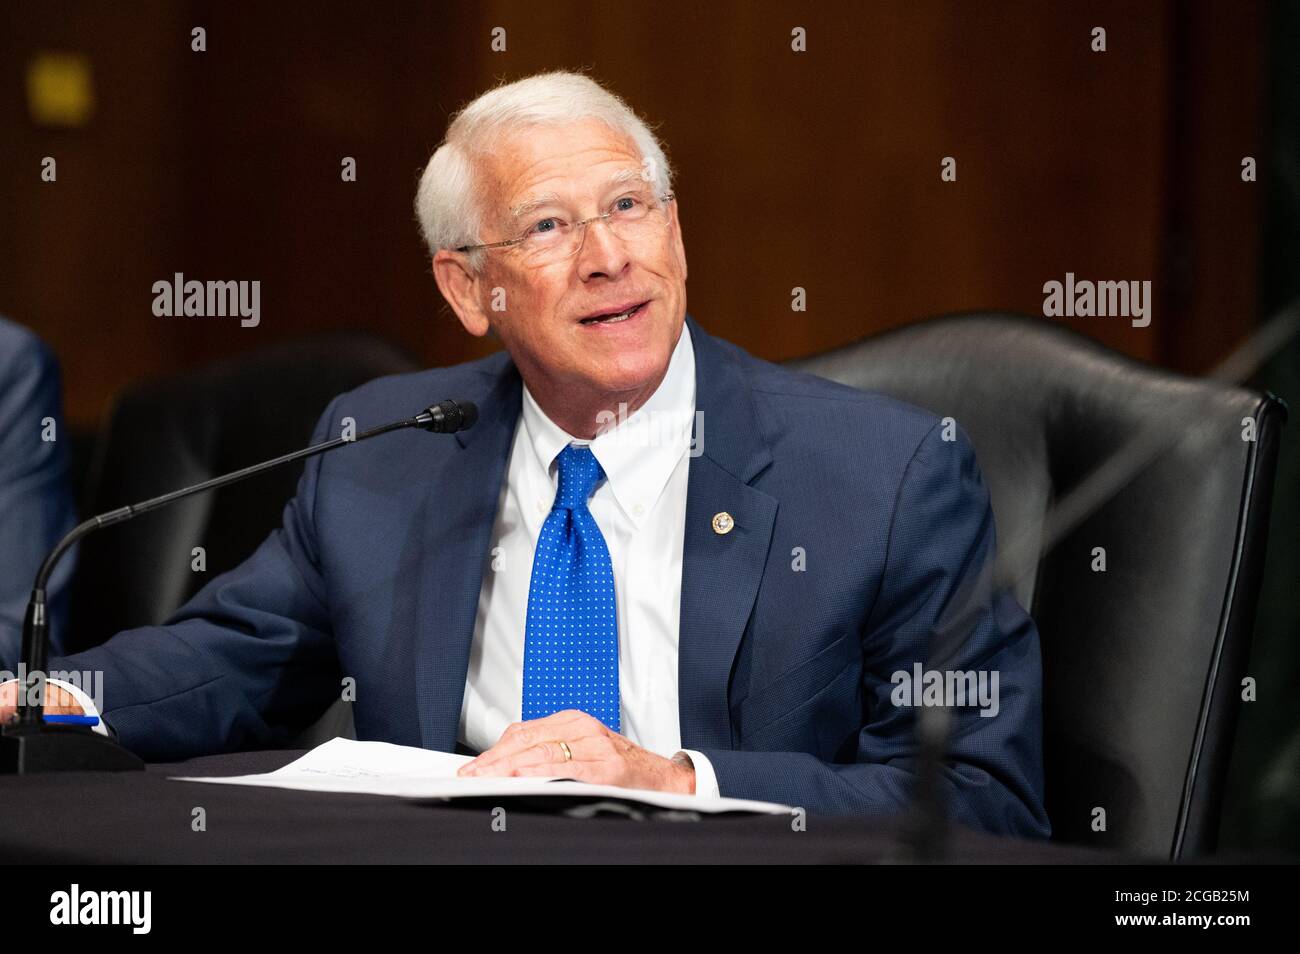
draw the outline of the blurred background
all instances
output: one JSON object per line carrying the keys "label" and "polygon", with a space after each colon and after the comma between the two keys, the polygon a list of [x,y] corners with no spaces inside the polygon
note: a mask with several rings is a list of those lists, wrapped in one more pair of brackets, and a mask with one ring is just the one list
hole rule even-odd
{"label": "blurred background", "polygon": [[[465,334],[438,294],[411,210],[418,176],[454,109],[495,83],[554,68],[586,68],[655,125],[673,163],[690,268],[689,309],[707,329],[771,361],[803,356],[938,313],[979,308],[1042,314],[1044,283],[1073,272],[1079,279],[1152,281],[1152,322],[1142,329],[1121,318],[1055,319],[1134,357],[1188,374],[1205,374],[1300,290],[1300,5],[1284,3],[856,3],[646,2],[250,3],[236,2],[7,2],[0,13],[0,313],[39,333],[62,363],[66,420],[78,442],[74,472],[84,474],[90,440],[124,387],[326,331],[365,330],[389,339],[426,367],[485,355],[494,344]],[[1300,513],[1300,459],[1294,422],[1282,451],[1252,668],[1260,693],[1241,719],[1221,848],[1300,847]],[[179,271],[188,278],[261,281],[261,324],[243,329],[236,318],[156,318],[151,285]],[[1293,342],[1251,382],[1293,401],[1300,392],[1300,346]],[[41,181],[43,157],[57,159],[57,182]],[[806,289],[807,311],[790,311],[793,287]],[[940,181],[943,158],[956,158],[957,181]],[[791,30],[806,29],[807,52],[791,51]],[[355,158],[356,182],[341,179],[343,158]],[[1247,156],[1257,163],[1257,181],[1242,181]],[[1105,28],[1106,51],[1094,51],[1093,28]],[[204,28],[206,50],[192,50],[193,28]],[[504,29],[505,50],[492,48],[496,27]]]}

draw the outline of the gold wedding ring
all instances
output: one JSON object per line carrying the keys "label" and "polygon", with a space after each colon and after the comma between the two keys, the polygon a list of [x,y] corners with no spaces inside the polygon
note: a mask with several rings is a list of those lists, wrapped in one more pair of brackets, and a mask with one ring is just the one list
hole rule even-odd
{"label": "gold wedding ring", "polygon": [[557,740],[557,742],[564,754],[565,758],[565,762],[572,761],[572,753],[570,748],[566,742]]}

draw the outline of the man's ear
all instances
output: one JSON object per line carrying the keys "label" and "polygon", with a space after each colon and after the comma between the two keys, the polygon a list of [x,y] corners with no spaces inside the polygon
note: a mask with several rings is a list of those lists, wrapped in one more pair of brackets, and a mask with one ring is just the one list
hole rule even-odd
{"label": "man's ear", "polygon": [[678,212],[680,203],[675,198],[669,205],[672,234],[671,240],[673,253],[677,259],[681,270],[683,283],[687,278],[687,265]]}
{"label": "man's ear", "polygon": [[432,271],[440,291],[465,328],[470,334],[481,337],[487,333],[490,327],[489,319],[482,306],[480,291],[481,276],[471,270],[462,253],[457,253],[441,248],[435,254],[432,260]]}

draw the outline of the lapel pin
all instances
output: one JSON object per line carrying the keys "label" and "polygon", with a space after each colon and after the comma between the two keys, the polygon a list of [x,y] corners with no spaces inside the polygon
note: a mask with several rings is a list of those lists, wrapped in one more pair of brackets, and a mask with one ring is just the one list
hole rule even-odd
{"label": "lapel pin", "polygon": [[727,511],[716,513],[712,519],[712,526],[715,533],[722,535],[729,533],[734,527],[735,523],[731,515]]}

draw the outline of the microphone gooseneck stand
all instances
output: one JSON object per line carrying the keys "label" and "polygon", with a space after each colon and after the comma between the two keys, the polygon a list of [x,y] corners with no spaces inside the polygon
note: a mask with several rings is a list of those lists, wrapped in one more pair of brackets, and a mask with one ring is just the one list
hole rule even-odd
{"label": "microphone gooseneck stand", "polygon": [[437,433],[452,433],[472,427],[478,418],[477,407],[470,401],[445,400],[428,408],[413,417],[375,427],[350,438],[337,438],[91,518],[76,526],[56,544],[39,568],[24,619],[22,657],[25,674],[19,686],[18,719],[0,727],[0,774],[26,774],[56,771],[116,771],[144,769],[143,761],[110,738],[84,725],[51,723],[44,720],[44,699],[48,650],[47,583],[59,560],[78,540],[96,530],[117,524],[194,494],[232,484],[278,466],[401,429],[415,428]]}

